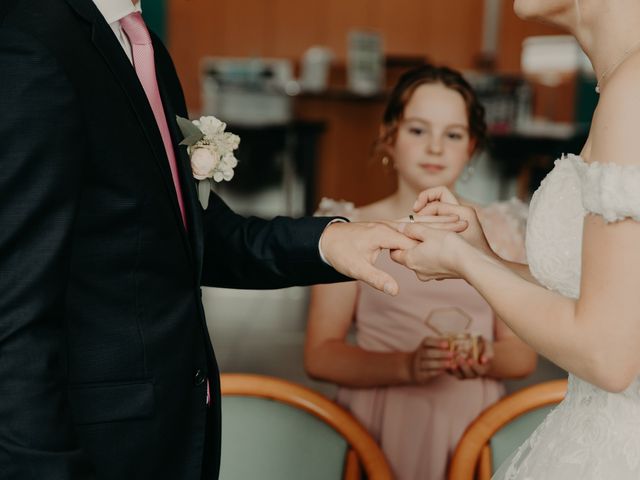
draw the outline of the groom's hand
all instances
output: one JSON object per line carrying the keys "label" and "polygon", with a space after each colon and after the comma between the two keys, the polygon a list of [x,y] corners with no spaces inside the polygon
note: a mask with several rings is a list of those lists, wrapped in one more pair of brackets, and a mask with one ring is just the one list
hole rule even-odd
{"label": "groom's hand", "polygon": [[322,235],[320,243],[321,250],[327,262],[339,272],[349,277],[363,281],[377,289],[391,295],[396,295],[398,291],[398,285],[394,278],[387,273],[377,269],[374,265],[382,249],[399,250],[406,250],[418,245],[415,240],[410,239],[395,229],[383,223],[373,222],[355,222],[349,223],[337,222],[327,226]]}

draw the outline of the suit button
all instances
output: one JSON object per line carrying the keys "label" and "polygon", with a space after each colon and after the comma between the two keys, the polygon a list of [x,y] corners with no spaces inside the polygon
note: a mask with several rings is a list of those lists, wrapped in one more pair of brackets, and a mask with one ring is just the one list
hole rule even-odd
{"label": "suit button", "polygon": [[195,373],[194,379],[194,383],[197,387],[198,386],[203,384],[206,378],[205,374],[202,370],[198,369]]}

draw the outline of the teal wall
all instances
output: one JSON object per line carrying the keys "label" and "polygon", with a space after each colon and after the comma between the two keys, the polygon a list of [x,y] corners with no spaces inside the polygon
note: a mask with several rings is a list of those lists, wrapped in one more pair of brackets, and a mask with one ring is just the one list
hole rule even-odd
{"label": "teal wall", "polygon": [[146,22],[150,29],[154,31],[163,41],[166,45],[167,41],[166,28],[166,4],[167,0],[142,0],[143,15]]}

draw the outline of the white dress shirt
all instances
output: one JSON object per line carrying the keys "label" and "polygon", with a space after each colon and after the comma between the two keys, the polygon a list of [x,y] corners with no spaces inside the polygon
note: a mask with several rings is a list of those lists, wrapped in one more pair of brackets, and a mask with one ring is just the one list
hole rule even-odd
{"label": "white dress shirt", "polygon": [[140,0],[135,6],[131,0],[93,0],[94,3],[112,29],[115,35],[129,59],[133,64],[132,51],[129,41],[118,21],[133,12],[142,12]]}

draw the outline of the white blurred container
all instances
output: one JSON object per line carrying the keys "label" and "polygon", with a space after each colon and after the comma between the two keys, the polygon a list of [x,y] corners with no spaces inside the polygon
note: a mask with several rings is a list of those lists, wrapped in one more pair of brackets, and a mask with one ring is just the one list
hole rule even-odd
{"label": "white blurred container", "polygon": [[589,60],[574,37],[570,35],[553,35],[549,36],[536,36],[528,37],[523,41],[521,59],[521,66],[523,73],[527,76],[534,76],[543,84],[551,87],[556,86],[562,81],[562,77],[580,71],[588,72],[592,70]]}
{"label": "white blurred container", "polygon": [[315,46],[308,49],[304,54],[302,60],[301,69],[300,86],[303,91],[317,93],[327,90],[331,63],[334,57],[333,52],[328,48],[320,46]]}
{"label": "white blurred container", "polygon": [[252,126],[279,125],[289,123],[292,118],[291,86],[298,84],[293,81],[291,61],[287,59],[267,58],[248,58],[206,57],[201,60],[202,88],[202,115],[214,115],[224,121],[235,125]]}
{"label": "white blurred container", "polygon": [[370,31],[353,30],[348,33],[347,76],[347,80],[348,88],[354,93],[361,95],[374,95],[382,91],[384,87],[384,57],[382,36],[378,32]]}

